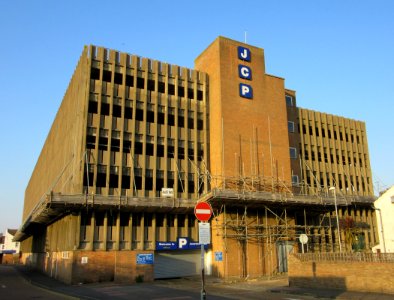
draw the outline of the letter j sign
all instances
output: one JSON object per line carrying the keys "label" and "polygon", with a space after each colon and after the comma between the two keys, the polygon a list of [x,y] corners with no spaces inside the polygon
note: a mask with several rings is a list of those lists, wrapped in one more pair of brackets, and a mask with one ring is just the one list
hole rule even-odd
{"label": "letter j sign", "polygon": [[249,62],[251,61],[251,54],[249,49],[241,46],[238,46],[238,58],[241,60]]}

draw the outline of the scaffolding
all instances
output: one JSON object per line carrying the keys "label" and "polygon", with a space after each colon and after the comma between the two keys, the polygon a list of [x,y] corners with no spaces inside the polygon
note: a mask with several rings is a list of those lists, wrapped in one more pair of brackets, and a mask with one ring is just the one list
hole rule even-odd
{"label": "scaffolding", "polygon": [[305,208],[303,211],[303,218],[306,223],[299,225],[295,223],[294,216],[288,216],[288,208],[285,207],[281,208],[278,207],[272,208],[268,205],[262,205],[260,209],[252,208],[248,209],[248,205],[236,208],[223,204],[216,213],[224,216],[218,221],[213,221],[213,229],[216,233],[215,234],[223,239],[224,251],[228,251],[229,240],[236,241],[241,252],[242,277],[249,277],[248,255],[248,249],[250,245],[257,246],[259,264],[264,265],[268,265],[264,268],[271,271],[265,273],[270,276],[277,273],[288,272],[284,260],[277,256],[285,255],[294,248],[298,250],[298,239],[301,234],[306,234],[310,237],[306,252],[335,252],[339,250],[338,238],[333,227],[335,218],[328,212],[319,215],[320,220],[320,224],[310,224],[307,222],[308,216]]}
{"label": "scaffolding", "polygon": [[371,205],[376,198],[370,196],[346,195],[340,194],[337,198],[321,188],[321,193],[311,195],[300,193],[294,193],[290,185],[273,178],[251,177],[220,177],[210,176],[212,187],[210,193],[201,199],[209,202],[214,208],[216,217],[212,224],[214,234],[222,239],[224,252],[230,251],[234,254],[234,248],[230,250],[228,245],[236,243],[238,248],[240,265],[239,276],[244,277],[252,276],[249,271],[252,263],[248,258],[251,254],[249,249],[253,247],[253,251],[258,252],[258,260],[263,270],[259,273],[271,276],[278,273],[287,272],[287,255],[290,251],[301,252],[300,235],[305,233],[308,237],[308,242],[305,246],[305,252],[314,253],[338,253],[341,248],[346,249],[345,233],[342,229],[340,239],[337,231],[338,225],[335,212],[335,206],[340,207],[341,218],[346,216],[350,206],[351,213],[357,220],[366,224],[362,232],[366,240],[366,249],[369,250],[376,242],[374,224]]}

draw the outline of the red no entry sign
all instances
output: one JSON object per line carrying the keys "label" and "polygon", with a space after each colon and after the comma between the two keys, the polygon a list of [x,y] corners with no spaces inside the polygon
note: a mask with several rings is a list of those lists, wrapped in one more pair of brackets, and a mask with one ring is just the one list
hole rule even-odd
{"label": "red no entry sign", "polygon": [[194,213],[196,217],[199,221],[207,221],[211,218],[212,214],[212,209],[209,203],[205,202],[201,202],[197,203],[194,209]]}

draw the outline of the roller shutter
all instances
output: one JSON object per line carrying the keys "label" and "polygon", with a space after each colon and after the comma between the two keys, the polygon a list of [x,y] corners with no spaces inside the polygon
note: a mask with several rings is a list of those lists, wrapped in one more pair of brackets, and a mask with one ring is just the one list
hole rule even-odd
{"label": "roller shutter", "polygon": [[198,275],[200,271],[201,257],[201,252],[198,250],[185,250],[183,251],[165,251],[155,252],[154,267],[154,273],[155,279],[170,278],[191,276]]}

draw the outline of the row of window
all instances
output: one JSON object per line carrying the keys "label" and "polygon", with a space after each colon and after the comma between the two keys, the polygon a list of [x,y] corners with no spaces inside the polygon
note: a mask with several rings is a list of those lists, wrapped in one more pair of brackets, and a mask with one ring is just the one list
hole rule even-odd
{"label": "row of window", "polygon": [[[329,163],[341,163],[341,161],[343,165],[351,165],[363,167],[367,162],[367,155],[359,153],[360,154],[353,153],[353,160],[349,151],[347,155],[342,150],[340,154],[338,149],[335,155],[331,152],[334,152],[332,148],[329,155],[326,150],[328,149],[324,148],[323,151],[318,151],[316,152],[311,150],[310,154],[308,150],[304,151],[303,157],[305,160],[309,160],[322,162]],[[301,151],[300,149],[300,155],[302,155]],[[305,148],[307,147],[305,144]]]}
{"label": "row of window", "polygon": [[[120,138],[112,138],[109,146],[109,138],[100,136],[98,139],[98,149],[101,151],[106,151],[110,148],[111,152],[120,152],[121,149],[120,144]],[[156,144],[156,149],[153,143],[146,142],[145,147],[145,154],[148,156],[154,156],[154,151],[156,150],[156,157],[164,157],[165,146],[161,144]],[[97,136],[88,134],[86,137],[86,149],[95,149],[96,147]],[[135,141],[133,146],[135,155],[143,154],[143,143],[140,141]],[[185,148],[182,142],[178,144],[177,151],[178,149],[177,158],[180,159],[185,159]],[[131,149],[132,145],[131,141],[127,140],[123,140],[123,153],[131,153]],[[204,156],[204,152],[203,147],[199,143],[197,153],[197,158],[200,162]],[[171,145],[167,145],[167,154],[171,159],[175,154],[175,146]],[[187,151],[187,155],[190,160],[194,160],[194,149],[193,145],[189,145]]]}
{"label": "row of window", "polygon": [[[352,133],[349,134],[348,132],[343,133],[339,127],[339,132],[335,131],[334,129],[332,133],[330,129],[327,129],[327,135],[325,128],[321,128],[321,135],[323,138],[327,137],[330,139],[334,138],[332,139],[343,141],[354,143],[356,140],[357,144],[359,144],[361,139],[359,135],[355,135]],[[303,134],[305,134],[314,135],[318,137],[320,136],[320,132],[318,127],[313,128],[312,126],[307,127],[304,123],[302,126]]]}
{"label": "row of window", "polygon": [[[195,216],[190,214],[185,215],[181,214],[176,215],[174,214],[165,214],[157,213],[155,216],[155,221],[156,227],[164,227],[165,221],[168,227],[175,227],[175,218],[177,219],[177,223],[178,227],[185,227],[186,219],[188,219],[188,227],[195,227]],[[81,215],[81,226],[91,226],[92,213],[83,212]],[[129,226],[130,218],[130,213],[120,212],[120,226],[123,227]],[[95,212],[95,226],[103,226],[105,216],[104,212]],[[138,227],[141,225],[142,213],[132,213],[132,221],[131,225]],[[107,214],[107,226],[111,227],[116,225],[117,218],[116,214]],[[144,214],[144,227],[151,227],[153,223],[153,218],[152,214]]]}
{"label": "row of window", "polygon": [[[114,78],[114,84],[123,85],[130,87],[134,87],[135,84],[138,89],[145,89],[145,88],[149,91],[156,91],[156,84],[155,80],[149,79],[145,82],[145,78],[137,77],[135,83],[134,76],[130,75],[126,75],[125,79],[123,78],[123,74],[117,73],[115,71]],[[195,99],[194,89],[190,88],[186,88],[178,85],[177,88],[174,84],[168,83],[167,86],[164,82],[158,81],[157,92],[162,93],[166,93],[170,95],[176,95],[176,91],[179,97],[185,97],[187,92],[187,98],[191,99]],[[112,82],[112,71],[103,70],[102,81],[105,82]],[[96,68],[91,68],[91,79],[96,80],[100,80],[100,70]],[[197,100],[202,101],[203,99],[203,93],[201,90],[197,90]]]}
{"label": "row of window", "polygon": [[[356,141],[359,145],[360,141],[360,137],[359,135],[349,134],[346,132],[345,134],[341,131],[338,132],[334,130],[332,135],[331,129],[327,129],[327,136],[326,134],[326,130],[323,128],[321,128],[321,135],[323,138],[327,137],[330,139],[332,138],[336,140],[344,141],[353,143]],[[316,126],[314,130],[313,130],[312,126],[309,126],[309,130],[307,130],[307,128],[305,124],[302,125],[304,135],[308,134],[309,135],[314,135],[318,137],[320,136],[319,130]],[[288,130],[291,134],[295,132],[296,125],[295,127],[295,122],[292,121],[288,121]],[[299,129],[298,127],[298,132],[300,133]]]}
{"label": "row of window", "polygon": [[[303,157],[304,160],[309,160],[322,162],[329,163],[341,163],[341,161],[343,165],[351,165],[363,167],[367,160],[366,155],[364,155],[364,160],[363,162],[362,155],[363,154],[359,154],[359,158],[358,160],[355,152],[352,160],[350,153],[347,157],[344,155],[340,156],[338,153],[334,156],[335,155],[331,153],[329,154],[325,152],[317,152],[317,156],[314,151],[311,151],[311,155],[309,155],[309,151],[307,150],[304,151],[304,155],[302,156],[302,151],[301,149],[299,154]],[[296,159],[297,157],[297,149],[293,147],[290,147],[290,158],[292,159]],[[336,160],[333,160],[335,156]]]}
{"label": "row of window", "polygon": [[[165,63],[159,61],[155,61],[158,63],[158,70],[157,70],[159,74],[163,74],[164,66],[167,71],[166,73],[172,78],[176,75],[183,77],[184,68],[177,67],[177,74],[174,73],[175,66]],[[112,63],[110,60],[110,52],[108,49],[104,49],[104,56],[105,68],[111,70],[112,68]],[[93,68],[100,66],[101,61],[97,56],[98,52],[97,48],[93,46]],[[192,78],[192,73],[195,72],[197,73],[197,77],[200,81],[202,73],[191,69],[186,69],[186,76],[190,81]],[[115,52],[115,63],[117,67],[121,68],[124,66],[120,64],[120,60],[121,52]],[[137,62],[137,66],[138,70],[143,70],[143,58],[136,56]],[[132,68],[132,60],[133,56],[129,55],[126,55],[126,65],[128,68]],[[149,72],[153,72],[153,60],[147,59],[148,64],[147,65]]]}
{"label": "row of window", "polygon": [[[132,189],[148,191],[153,191],[154,185],[155,184],[155,192],[160,193],[163,187],[174,187],[175,183],[174,172],[168,171],[168,175],[167,182],[164,181],[164,171],[158,170],[156,179],[154,183],[153,170],[146,170],[145,176],[142,175],[142,169],[138,168],[134,168],[134,176],[130,177],[130,168],[124,167],[122,176],[112,173],[109,174],[105,173],[106,167],[107,166],[101,165],[97,167],[97,175],[95,183],[94,180],[94,174],[90,167],[88,172],[86,172],[86,167],[84,174],[84,187],[91,187],[95,186],[99,188],[104,188],[106,187],[111,188]],[[194,193],[195,189],[198,189],[200,194],[204,191],[204,186],[203,182],[199,182],[199,186],[197,186],[197,182],[194,181],[194,175],[190,172],[186,179],[184,173],[178,174],[177,182],[178,186],[177,191],[181,193],[186,191],[186,188],[190,193]],[[117,169],[112,166],[111,171],[115,172]],[[143,187],[143,176],[145,181]]]}
{"label": "row of window", "polygon": [[[109,139],[105,137],[99,137],[98,144],[99,153],[103,153],[99,151],[108,151],[109,147],[114,154],[121,151],[120,143],[120,139],[111,139],[111,143],[110,146],[108,145]],[[146,142],[145,147],[145,156],[154,156],[154,151],[156,150],[156,157],[165,157],[165,146],[161,144],[156,144],[156,149],[154,144]],[[194,160],[195,151],[193,147],[188,148],[186,154],[186,148],[178,145],[177,150],[177,159],[183,159],[187,158],[191,160]],[[86,145],[87,149],[95,149],[96,145],[96,136],[87,135],[86,141]],[[143,155],[143,143],[135,140],[134,145],[134,155]],[[123,142],[123,153],[127,154],[131,152],[131,148],[132,144],[131,141],[125,140]],[[175,147],[172,145],[167,145],[167,154],[169,158],[174,158],[175,154]],[[201,148],[197,150],[197,157],[198,161],[202,161],[204,154],[204,150]]]}
{"label": "row of window", "polygon": [[[340,189],[345,189],[355,191],[365,191],[366,187],[365,182],[362,177],[350,175],[350,176],[338,174],[338,180],[335,179],[336,174],[332,173],[333,174],[327,173],[325,175],[321,171],[319,177],[316,171],[312,173],[307,169],[305,178],[308,185],[317,186],[318,184],[321,186],[330,186],[334,184]],[[366,181],[369,185],[369,179],[367,176]],[[330,183],[330,179],[332,180]]]}
{"label": "row of window", "polygon": [[[155,115],[154,111],[147,110],[145,114],[143,109],[136,109],[135,116],[136,121],[142,121],[146,120],[146,122],[159,124],[164,126],[165,122],[165,112],[158,112]],[[179,114],[177,119],[178,123],[178,127],[184,127],[187,125],[187,129],[194,129],[194,118],[188,117],[186,123],[186,118],[183,116],[184,112],[181,114]],[[118,118],[122,118],[122,106],[113,104],[112,107],[112,116]],[[98,103],[94,101],[89,101],[89,105],[88,112],[92,114],[98,114]],[[101,109],[100,111],[101,115],[108,116],[110,115],[110,105],[107,103],[101,103]],[[129,107],[124,107],[123,114],[124,119],[133,119],[133,108]],[[202,113],[198,113],[197,126],[197,130],[204,130],[204,123],[202,117],[203,117]],[[175,126],[175,116],[169,112],[167,116],[167,122],[169,126]]]}
{"label": "row of window", "polygon": [[[94,240],[99,241],[104,239],[103,233],[107,232],[106,241],[112,241],[117,240],[117,233],[116,229],[117,225],[117,215],[108,213],[107,216],[107,227],[104,232],[104,226],[105,212],[95,212],[93,226],[92,225],[92,213],[81,213],[80,234],[81,241],[88,241],[89,237],[88,236],[87,228],[90,227],[94,227],[93,236]],[[119,218],[119,241],[128,241],[131,237],[131,232],[133,236],[133,240],[137,239],[141,236],[137,234],[136,228],[141,228],[141,224],[144,228],[144,239],[148,241],[153,233],[149,231],[153,226],[153,217],[151,214],[133,213],[129,213],[121,212]],[[196,224],[196,220],[194,215],[159,214],[155,214],[155,227],[160,228],[164,227],[171,228],[175,228],[176,223],[178,228],[186,228],[186,226],[191,230],[195,228]],[[132,232],[128,231],[131,226]],[[189,232],[188,236],[191,237],[191,233]]]}

